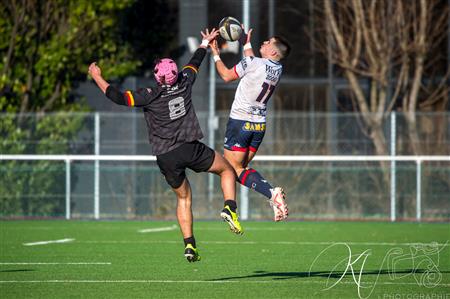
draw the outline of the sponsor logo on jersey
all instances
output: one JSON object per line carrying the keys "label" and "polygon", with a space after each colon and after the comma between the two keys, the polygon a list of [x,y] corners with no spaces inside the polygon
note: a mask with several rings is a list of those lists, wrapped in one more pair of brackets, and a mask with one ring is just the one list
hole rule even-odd
{"label": "sponsor logo on jersey", "polygon": [[165,94],[164,92],[161,96],[162,98],[167,97],[172,97],[176,95],[178,95],[186,91],[186,86],[181,87],[181,88],[177,85],[170,87],[165,90]]}
{"label": "sponsor logo on jersey", "polygon": [[247,67],[247,63],[245,58],[241,60],[242,69],[245,70]]}
{"label": "sponsor logo on jersey", "polygon": [[263,108],[256,106],[250,106],[249,109],[250,109],[248,113],[252,115],[262,116],[266,116],[267,112],[267,111],[266,107],[261,107]]}
{"label": "sponsor logo on jersey", "polygon": [[275,69],[272,67],[268,65],[266,65],[266,80],[273,81],[273,82],[277,82],[280,76],[281,76],[282,68],[279,68]]}
{"label": "sponsor logo on jersey", "polygon": [[257,123],[245,122],[243,126],[243,130],[248,131],[252,131],[261,132],[265,131],[266,125],[265,123]]}

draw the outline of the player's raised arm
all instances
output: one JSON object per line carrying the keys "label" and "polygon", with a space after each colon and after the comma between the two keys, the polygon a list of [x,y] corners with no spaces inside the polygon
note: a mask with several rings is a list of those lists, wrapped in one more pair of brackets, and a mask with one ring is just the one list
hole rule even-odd
{"label": "player's raised arm", "polygon": [[105,80],[103,78],[101,74],[101,70],[100,67],[97,66],[96,62],[92,62],[89,67],[88,72],[96,83],[98,87],[102,90],[103,93],[106,93],[106,90],[110,84]]}
{"label": "player's raised arm", "polygon": [[214,27],[210,32],[208,28],[204,29],[206,30],[200,32],[202,36],[202,42],[199,47],[194,53],[188,64],[183,67],[183,70],[188,69],[192,69],[196,74],[200,66],[207,52],[206,50],[211,41],[215,39],[218,34],[218,29],[217,31]]}
{"label": "player's raised arm", "polygon": [[152,98],[151,94],[151,90],[147,89],[141,89],[137,91],[132,91],[128,90],[124,93],[115,87],[109,84],[102,76],[100,67],[96,65],[96,62],[92,62],[89,67],[89,73],[97,85],[106,96],[111,100],[117,104],[122,105],[133,107],[136,106],[144,106],[148,104]]}
{"label": "player's raised arm", "polygon": [[220,53],[216,39],[210,44],[213,55],[213,58],[215,62],[216,68],[221,78],[226,82],[230,82],[235,80],[239,78],[237,74],[234,69],[228,69],[225,65],[220,58]]}
{"label": "player's raised arm", "polygon": [[242,31],[243,31],[240,42],[242,43],[244,51],[244,56],[255,56],[252,48],[251,41],[252,28],[249,29],[247,33],[245,33],[244,25],[242,24],[241,23]]}

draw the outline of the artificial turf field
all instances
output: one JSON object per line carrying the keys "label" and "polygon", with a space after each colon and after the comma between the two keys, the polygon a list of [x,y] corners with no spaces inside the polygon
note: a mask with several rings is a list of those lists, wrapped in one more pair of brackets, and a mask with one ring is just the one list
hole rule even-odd
{"label": "artificial turf field", "polygon": [[[224,222],[196,222],[194,229],[202,260],[196,263],[188,263],[183,256],[184,247],[176,222],[94,221],[6,221],[0,222],[0,298],[273,298],[450,298],[450,223],[430,224],[366,222],[242,222],[245,232],[243,236],[232,235]],[[43,241],[54,241],[71,239],[64,243],[32,244]]]}

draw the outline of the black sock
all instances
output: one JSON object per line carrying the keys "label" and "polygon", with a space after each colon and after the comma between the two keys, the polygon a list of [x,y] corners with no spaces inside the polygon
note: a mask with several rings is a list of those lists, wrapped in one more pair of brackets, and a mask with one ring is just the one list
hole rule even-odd
{"label": "black sock", "polygon": [[187,246],[187,244],[191,244],[194,248],[196,248],[196,244],[194,236],[190,236],[192,237],[185,238],[184,241],[185,246]]}
{"label": "black sock", "polygon": [[224,206],[227,206],[227,204],[232,212],[236,212],[237,206],[236,201],[234,200],[227,200],[224,202]]}

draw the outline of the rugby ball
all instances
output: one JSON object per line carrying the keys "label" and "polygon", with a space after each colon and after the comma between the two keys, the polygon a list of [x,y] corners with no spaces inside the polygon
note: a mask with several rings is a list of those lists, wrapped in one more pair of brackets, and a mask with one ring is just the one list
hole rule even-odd
{"label": "rugby ball", "polygon": [[241,23],[236,19],[232,17],[225,17],[220,21],[219,26],[219,32],[222,38],[223,38],[228,41],[235,41],[239,39],[241,37],[242,33]]}

